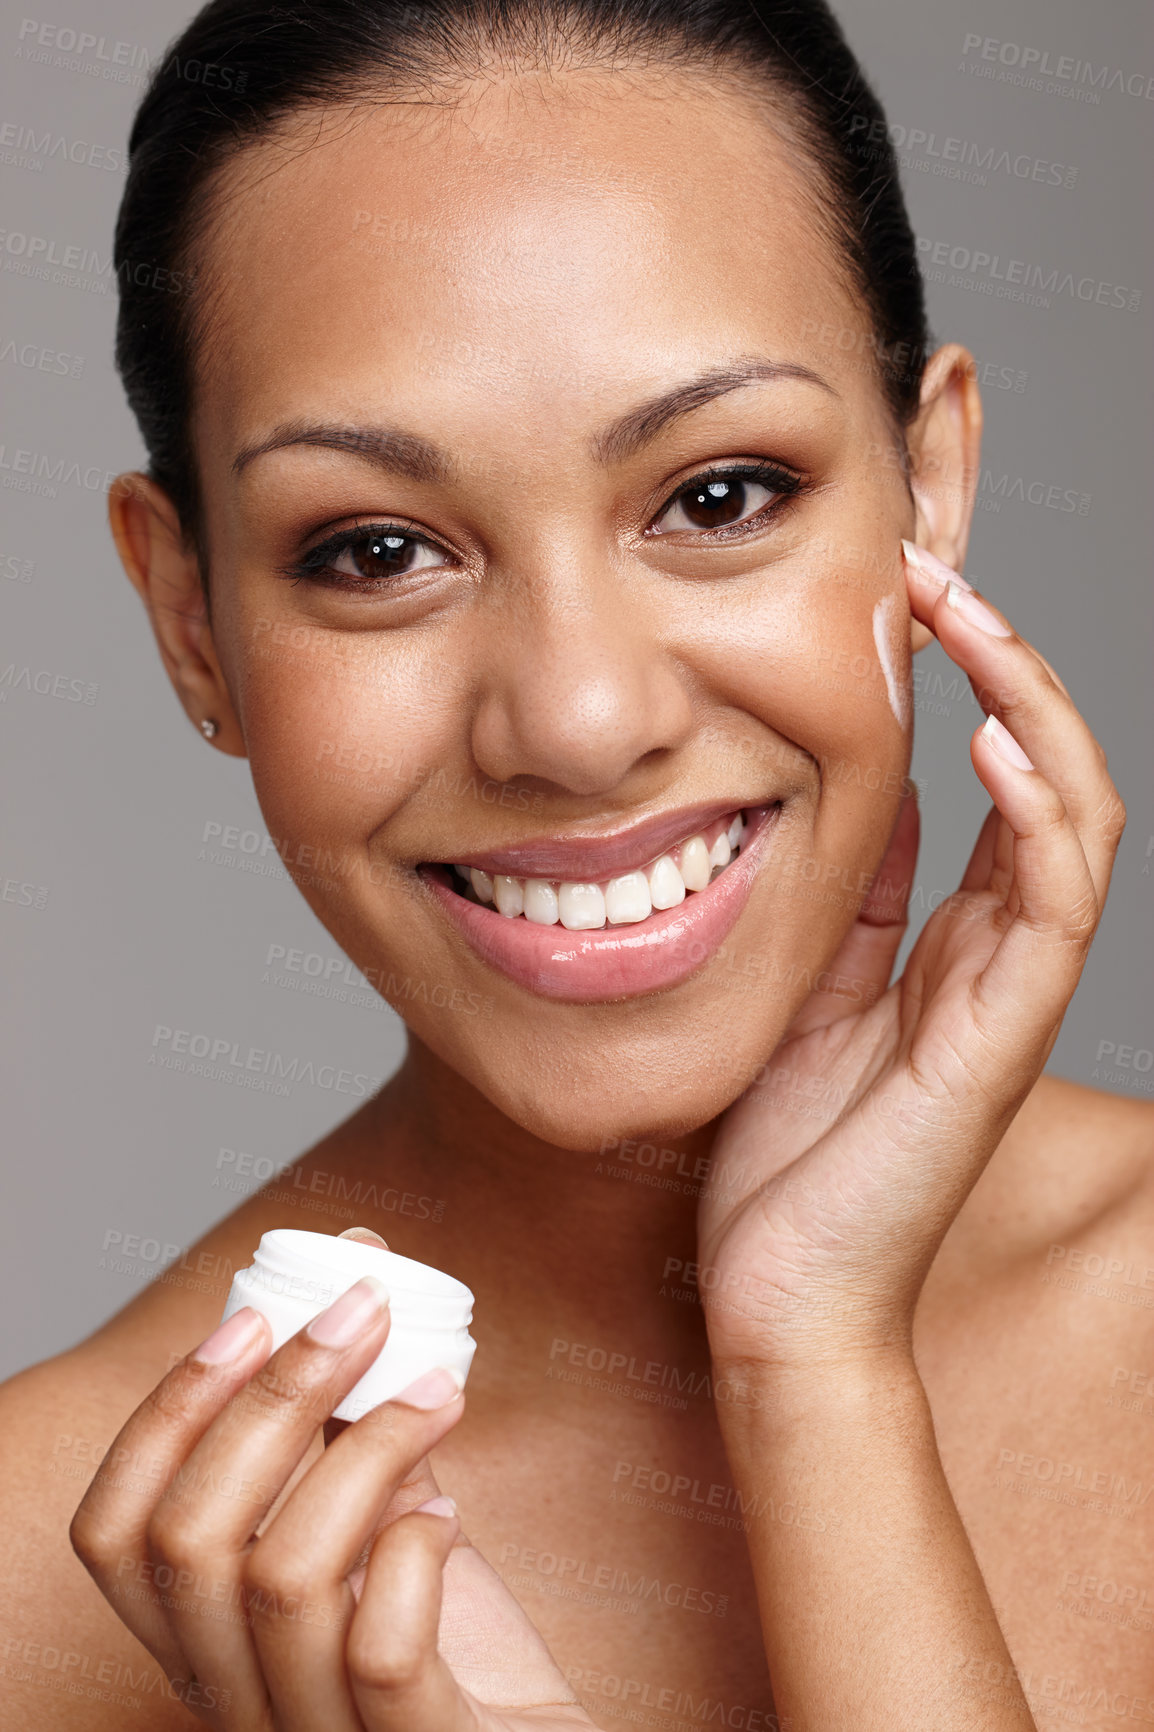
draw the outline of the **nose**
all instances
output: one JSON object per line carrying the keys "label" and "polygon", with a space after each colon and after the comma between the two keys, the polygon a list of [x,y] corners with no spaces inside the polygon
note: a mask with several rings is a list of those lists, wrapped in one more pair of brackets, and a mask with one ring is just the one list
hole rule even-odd
{"label": "nose", "polygon": [[643,570],[622,574],[603,555],[587,549],[582,557],[512,575],[497,586],[495,603],[483,635],[482,697],[474,713],[472,747],[477,766],[497,781],[532,778],[579,796],[612,792],[645,760],[674,750],[688,739],[695,719],[688,673],[662,644],[660,625],[662,579]]}

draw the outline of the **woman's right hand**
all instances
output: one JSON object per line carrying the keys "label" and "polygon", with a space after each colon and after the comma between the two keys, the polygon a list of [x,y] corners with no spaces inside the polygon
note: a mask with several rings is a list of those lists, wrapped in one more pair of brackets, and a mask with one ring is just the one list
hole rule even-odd
{"label": "woman's right hand", "polygon": [[529,1619],[490,1566],[464,1537],[452,1501],[439,1498],[426,1457],[462,1416],[464,1401],[453,1374],[439,1369],[345,1428],[303,1473],[298,1473],[324,1422],[377,1355],[388,1333],[389,1315],[379,1283],[363,1280],[271,1356],[269,1325],[251,1307],[237,1313],[167,1375],[130,1418],[112,1445],[72,1521],[71,1542],[115,1612],[163,1666],[173,1695],[218,1732],[560,1732],[593,1727]]}

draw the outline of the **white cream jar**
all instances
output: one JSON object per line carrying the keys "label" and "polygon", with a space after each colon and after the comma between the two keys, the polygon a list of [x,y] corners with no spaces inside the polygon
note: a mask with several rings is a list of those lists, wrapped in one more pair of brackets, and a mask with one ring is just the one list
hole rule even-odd
{"label": "white cream jar", "polygon": [[390,1295],[390,1332],[379,1355],[334,1411],[335,1418],[354,1421],[371,1408],[395,1396],[425,1372],[443,1364],[457,1369],[467,1379],[476,1344],[467,1329],[472,1319],[473,1294],[464,1284],[436,1269],[377,1246],[337,1236],[294,1229],[275,1229],[263,1234],[251,1266],[236,1272],[221,1322],[248,1304],[264,1315],[272,1327],[274,1351],[366,1274],[381,1280]]}

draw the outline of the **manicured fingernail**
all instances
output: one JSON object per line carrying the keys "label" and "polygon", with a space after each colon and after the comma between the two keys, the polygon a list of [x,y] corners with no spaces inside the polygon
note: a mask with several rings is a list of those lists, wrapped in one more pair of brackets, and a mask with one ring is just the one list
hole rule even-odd
{"label": "manicured fingernail", "polygon": [[1011,734],[992,713],[987,718],[981,732],[996,752],[1014,767],[1024,770],[1034,770],[1034,765],[1027,755]]}
{"label": "manicured fingernail", "polygon": [[366,1276],[361,1279],[324,1311],[310,1321],[306,1330],[313,1341],[324,1347],[338,1348],[349,1346],[378,1321],[389,1301],[388,1293],[383,1284],[373,1276]]}
{"label": "manicured fingernail", "polygon": [[210,1365],[224,1365],[239,1359],[260,1333],[264,1319],[252,1306],[245,1306],[220,1325],[189,1357]]}
{"label": "manicured fingernail", "polygon": [[439,1366],[424,1374],[392,1399],[397,1402],[420,1409],[433,1410],[446,1405],[457,1397],[464,1385],[464,1377],[455,1367]]}
{"label": "manicured fingernail", "polygon": [[343,1231],[336,1237],[362,1243],[370,1244],[378,1248],[388,1249],[387,1242],[379,1235],[372,1230],[358,1226]]}
{"label": "manicured fingernail", "polygon": [[416,1507],[415,1513],[425,1513],[443,1517],[451,1517],[457,1515],[457,1506],[454,1499],[448,1496],[440,1495]]}
{"label": "manicured fingernail", "polygon": [[988,635],[1005,638],[1012,635],[1010,628],[1002,623],[993,612],[982,600],[972,593],[965,593],[952,581],[947,587],[946,593],[947,605],[973,625]]}
{"label": "manicured fingernail", "polygon": [[965,591],[972,591],[972,586],[960,575],[927,549],[902,538],[901,543],[906,560],[917,575],[938,588],[952,582]]}

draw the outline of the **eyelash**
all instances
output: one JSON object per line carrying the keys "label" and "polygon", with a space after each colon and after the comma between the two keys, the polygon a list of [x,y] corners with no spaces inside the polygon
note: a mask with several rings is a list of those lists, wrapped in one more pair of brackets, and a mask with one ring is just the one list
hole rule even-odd
{"label": "eyelash", "polygon": [[778,496],[752,515],[736,524],[697,532],[692,539],[714,543],[739,538],[762,526],[804,490],[805,483],[802,477],[778,464],[763,460],[755,463],[719,464],[700,472],[681,485],[669,496],[656,514],[658,519],[683,496],[714,481],[730,480],[759,481]]}
{"label": "eyelash", "polygon": [[[740,523],[692,533],[694,542],[725,543],[744,538],[781,513],[806,490],[806,482],[798,474],[772,462],[716,465],[700,472],[674,490],[655,514],[655,522],[691,490],[718,480],[758,481],[777,496]],[[433,549],[440,545],[420,533],[411,521],[371,522],[336,532],[308,551],[300,560],[280,569],[278,575],[295,583],[304,580],[332,588],[377,593],[397,586],[398,579],[356,579],[330,569],[329,563],[357,543],[374,536],[403,536]]]}

